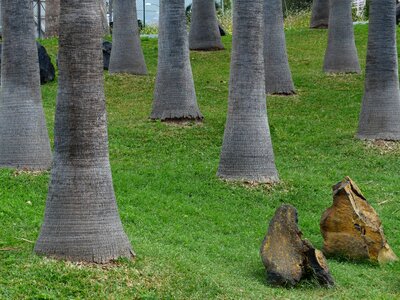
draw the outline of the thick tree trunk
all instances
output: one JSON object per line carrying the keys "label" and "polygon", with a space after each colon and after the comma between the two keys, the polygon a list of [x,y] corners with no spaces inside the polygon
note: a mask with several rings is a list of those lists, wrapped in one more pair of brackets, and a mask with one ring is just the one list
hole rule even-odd
{"label": "thick tree trunk", "polygon": [[46,4],[45,25],[45,35],[47,38],[52,37],[57,37],[59,33],[59,24],[60,4],[60,0],[46,0]]}
{"label": "thick tree trunk", "polygon": [[102,39],[101,18],[98,0],[61,0],[59,55],[59,86],[55,122],[55,154],[43,226],[35,248],[35,253],[61,259],[102,263],[106,263],[121,257],[132,257],[133,253],[128,239],[123,230],[117,209],[113,188],[109,161],[106,112],[105,103],[101,46]]}
{"label": "thick tree trunk", "polygon": [[110,34],[110,30],[108,22],[106,6],[106,4],[105,0],[99,0],[100,4],[101,14],[102,20],[102,24],[103,32],[105,35]]}
{"label": "thick tree trunk", "polygon": [[142,49],[141,44],[137,19],[136,4],[136,0],[114,0],[114,7],[113,39],[113,43],[110,60],[109,73],[128,73],[138,75],[147,75],[147,69]]}
{"label": "thick tree trunk", "polygon": [[328,28],[329,20],[329,0],[315,0],[313,1],[311,18],[310,24],[310,28],[324,29]]}
{"label": "thick tree trunk", "polygon": [[219,28],[214,0],[193,0],[192,7],[192,14],[190,31],[189,36],[189,46],[191,50],[204,50],[208,51],[217,50],[223,50],[224,47],[221,41],[221,36]]}
{"label": "thick tree trunk", "polygon": [[352,0],[330,0],[330,6],[328,40],[328,46],[325,54],[324,67],[323,66],[324,72],[331,73],[361,73],[360,69],[354,37],[354,33],[352,17]]}
{"label": "thick tree trunk", "polygon": [[151,119],[160,119],[164,121],[183,120],[200,120],[203,118],[198,107],[196,97],[189,55],[188,37],[186,27],[185,8],[185,4],[184,0],[160,0],[160,7],[159,32],[159,52],[158,67],[153,107],[151,115]]}
{"label": "thick tree trunk", "polygon": [[276,169],[267,116],[265,92],[263,53],[263,6],[264,0],[253,1],[251,6],[247,0],[235,0],[233,14],[233,38],[228,113],[219,167],[217,175],[223,179],[239,181],[272,183],[278,181],[278,173]]}
{"label": "thick tree trunk", "polygon": [[37,46],[35,40],[32,1],[28,0],[2,0],[2,18],[3,36],[1,70],[0,115],[0,167],[23,168],[44,170],[49,168],[51,164],[51,153],[49,139],[41,99],[40,78]]}
{"label": "thick tree trunk", "polygon": [[395,2],[391,0],[371,0],[370,4],[369,37],[367,55],[366,68],[365,91],[363,100],[357,137],[361,139],[371,139],[400,140],[400,103],[397,48],[396,43]]}
{"label": "thick tree trunk", "polygon": [[265,0],[264,14],[265,27],[264,50],[265,76],[266,84],[266,93],[271,94],[290,95],[295,94],[295,90],[289,65],[286,47],[286,42],[284,28],[282,5],[281,0]]}

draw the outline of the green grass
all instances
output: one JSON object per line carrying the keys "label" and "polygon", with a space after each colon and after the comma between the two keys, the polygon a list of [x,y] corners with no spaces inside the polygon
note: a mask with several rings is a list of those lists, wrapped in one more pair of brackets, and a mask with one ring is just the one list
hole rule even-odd
{"label": "green grass", "polygon": [[[149,121],[156,70],[157,40],[143,39],[143,46],[150,73],[147,77],[105,75],[109,123],[110,152],[115,190],[124,227],[137,254],[136,261],[119,261],[116,266],[86,266],[50,260],[35,256],[32,250],[39,231],[43,216],[49,175],[16,174],[8,169],[0,172],[0,299],[252,299],[394,299],[400,297],[400,263],[382,266],[329,259],[329,264],[337,286],[332,289],[321,288],[310,280],[293,289],[274,288],[266,284],[263,267],[258,252],[269,222],[276,208],[285,202],[297,206],[302,232],[318,249],[323,245],[318,226],[321,214],[332,203],[331,186],[348,174],[354,179],[382,218],[388,240],[394,251],[400,255],[400,201],[399,151],[383,152],[354,139],[363,89],[363,75],[325,76],[321,70],[327,35],[326,31],[300,28],[287,30],[289,56],[298,95],[290,98],[268,97],[268,110],[277,166],[283,183],[271,189],[264,187],[253,188],[221,182],[216,176],[227,108],[231,37],[223,38],[228,51],[202,53],[193,51],[191,57],[199,104],[205,118],[204,124],[182,128]],[[51,83],[43,86],[43,97],[51,138],[57,84]],[[361,65],[365,66],[367,27],[360,24],[355,30]],[[57,46],[56,40],[45,40],[45,44],[54,60]]]}

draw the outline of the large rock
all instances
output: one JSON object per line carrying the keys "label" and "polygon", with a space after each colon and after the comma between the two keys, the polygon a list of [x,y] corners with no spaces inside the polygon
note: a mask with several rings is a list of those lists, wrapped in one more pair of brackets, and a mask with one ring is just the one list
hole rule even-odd
{"label": "large rock", "polygon": [[276,212],[269,225],[268,232],[261,246],[260,253],[263,263],[266,269],[267,281],[273,285],[290,286],[296,285],[301,279],[312,277],[316,278],[320,284],[327,286],[334,286],[334,281],[330,273],[324,256],[321,251],[315,249],[309,241],[302,239],[302,234],[298,226],[298,220],[297,211],[293,206],[287,205],[282,205]]}
{"label": "large rock", "polygon": [[[37,42],[37,45],[39,60],[40,76],[41,84],[45,84],[46,83],[54,80],[55,78],[55,70],[54,66],[51,62],[50,56],[48,54],[44,46]],[[2,45],[0,42],[0,66],[1,64],[1,59]]]}
{"label": "large rock", "polygon": [[326,255],[333,256],[343,256],[352,259],[361,260],[365,259],[376,262],[383,263],[397,260],[397,257],[388,244],[384,235],[382,224],[380,219],[373,207],[369,204],[356,184],[347,176],[344,180],[333,187],[333,205],[324,212],[321,219],[320,226],[324,241],[323,251]]}
{"label": "large rock", "polygon": [[45,83],[53,81],[55,78],[55,69],[53,63],[52,65],[51,59],[46,50],[44,46],[37,42],[38,54],[39,58],[40,76],[41,84],[45,84]]}
{"label": "large rock", "polygon": [[103,55],[103,68],[104,70],[108,70],[109,69],[110,59],[112,48],[112,43],[108,41],[103,41],[102,47]]}

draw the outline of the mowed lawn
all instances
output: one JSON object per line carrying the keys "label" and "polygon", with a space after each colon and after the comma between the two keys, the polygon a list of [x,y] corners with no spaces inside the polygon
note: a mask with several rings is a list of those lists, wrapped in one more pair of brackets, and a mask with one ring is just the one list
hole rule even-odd
{"label": "mowed lawn", "polygon": [[[56,261],[35,256],[32,250],[43,218],[49,174],[30,174],[5,170],[0,171],[0,299],[317,299],[400,299],[400,263],[381,266],[371,264],[329,259],[329,265],[337,286],[331,289],[320,288],[314,281],[306,281],[293,289],[270,287],[265,280],[264,268],[259,257],[259,249],[271,218],[278,207],[285,202],[298,208],[300,226],[305,236],[318,248],[323,247],[319,226],[321,214],[332,203],[331,186],[347,175],[355,181],[381,217],[389,243],[400,256],[400,146],[392,145],[381,148],[355,139],[363,87],[364,74],[327,76],[321,72],[328,31],[296,28],[287,31],[289,58],[298,95],[294,97],[268,97],[268,112],[277,166],[282,183],[272,188],[264,186],[253,187],[222,182],[216,177],[227,109],[231,36],[223,39],[227,50],[219,52],[192,52],[191,59],[199,105],[205,117],[204,124],[181,127],[148,120],[151,109],[157,61],[157,40],[142,40],[150,75],[145,77],[105,75],[109,128],[110,153],[115,191],[123,224],[137,255],[134,261],[121,260],[112,265],[95,266]],[[42,87],[49,130],[52,137],[57,82]],[[355,32],[361,65],[364,70],[367,42],[367,25],[356,25]],[[55,60],[57,40],[42,41]]]}

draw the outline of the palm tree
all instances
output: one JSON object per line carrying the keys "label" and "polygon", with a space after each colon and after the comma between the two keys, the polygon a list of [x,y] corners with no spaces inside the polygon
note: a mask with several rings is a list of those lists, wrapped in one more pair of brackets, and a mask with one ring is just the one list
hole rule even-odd
{"label": "palm tree", "polygon": [[247,0],[234,0],[233,5],[233,38],[229,98],[228,113],[219,167],[217,175],[223,179],[239,181],[264,182],[270,183],[279,181],[275,165],[266,109],[263,52],[263,0],[252,1],[251,6]]}
{"label": "palm tree", "polygon": [[45,28],[45,36],[48,37],[53,37],[58,36],[59,28],[59,24],[60,4],[60,0],[46,0],[46,6],[45,23],[46,27]]}
{"label": "palm tree", "polygon": [[398,70],[397,48],[396,43],[396,21],[395,2],[392,0],[371,0],[370,5],[369,28],[369,35],[366,66],[365,92],[364,94],[357,138],[363,139],[371,139],[400,140],[400,100]]}
{"label": "palm tree", "polygon": [[329,20],[329,0],[313,0],[310,28],[321,28],[323,29],[328,28]]}
{"label": "palm tree", "polygon": [[110,60],[109,71],[111,73],[127,73],[139,75],[147,75],[147,69],[141,45],[137,19],[136,4],[136,0],[115,0],[114,3],[113,44]]}
{"label": "palm tree", "polygon": [[108,22],[107,12],[106,5],[106,1],[104,0],[99,0],[100,7],[101,11],[102,21],[103,33],[106,35],[110,33],[110,30]]}
{"label": "palm tree", "polygon": [[223,50],[224,47],[221,41],[221,34],[220,34],[215,5],[215,0],[193,0],[192,9],[192,14],[190,31],[189,36],[189,48],[192,50]]}
{"label": "palm tree", "polygon": [[121,257],[132,257],[133,253],[128,239],[123,230],[117,209],[113,188],[109,161],[106,112],[105,103],[101,45],[102,41],[101,17],[98,0],[61,0],[59,54],[59,84],[55,122],[55,154],[44,220],[38,240],[35,246],[35,253],[61,259],[102,263],[106,263]]}
{"label": "palm tree", "polygon": [[203,118],[198,107],[196,97],[189,55],[188,39],[186,27],[185,10],[185,0],[160,0],[160,7],[158,53],[159,57],[154,99],[151,119],[158,119],[165,121],[200,120]]}
{"label": "palm tree", "polygon": [[38,170],[44,170],[49,168],[51,164],[51,155],[50,144],[42,106],[38,57],[38,52],[35,40],[32,0],[2,0],[1,6],[2,12],[3,43],[1,65],[0,119],[0,167],[23,168]]}
{"label": "palm tree", "polygon": [[324,72],[331,73],[359,73],[361,72],[358,60],[357,51],[355,43],[352,16],[352,0],[330,0],[330,7],[328,37],[328,44],[324,61]]}
{"label": "palm tree", "polygon": [[295,94],[295,90],[294,86],[288,61],[284,28],[282,4],[282,0],[264,0],[264,20],[265,24],[264,47],[265,78],[266,82],[266,94],[273,94],[290,95]]}

